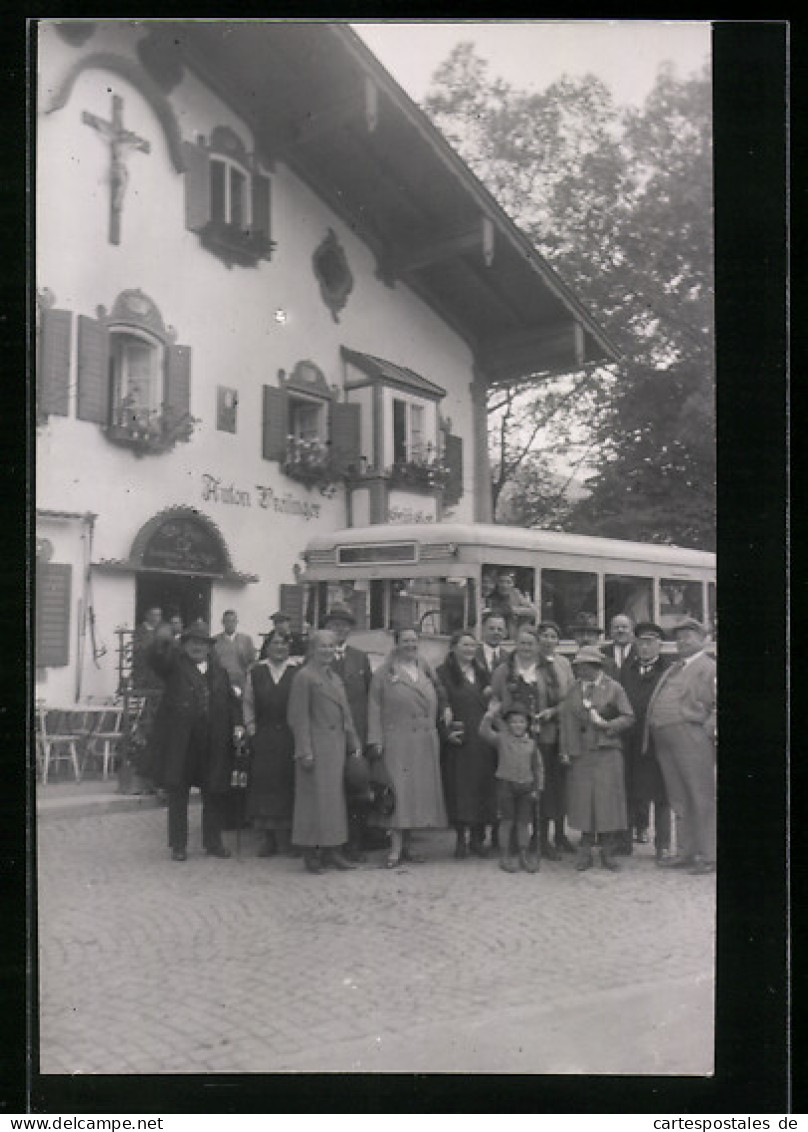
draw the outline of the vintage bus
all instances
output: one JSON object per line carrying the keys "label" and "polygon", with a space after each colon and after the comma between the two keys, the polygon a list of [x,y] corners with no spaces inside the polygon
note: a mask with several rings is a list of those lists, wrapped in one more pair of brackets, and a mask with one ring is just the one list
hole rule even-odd
{"label": "vintage bus", "polygon": [[684,617],[695,617],[716,632],[715,554],[690,549],[499,525],[446,523],[375,526],[345,529],[313,537],[305,548],[297,617],[311,626],[320,625],[327,609],[336,602],[350,605],[357,622],[352,642],[376,658],[389,652],[393,627],[414,626],[422,633],[422,650],[431,660],[442,660],[450,634],[463,627],[478,633],[483,611],[490,606],[502,574],[509,576],[522,601],[531,603],[539,616],[561,626],[564,652],[575,651],[573,628],[583,617],[606,629],[615,613],[626,613],[635,621],[652,619],[668,630]]}

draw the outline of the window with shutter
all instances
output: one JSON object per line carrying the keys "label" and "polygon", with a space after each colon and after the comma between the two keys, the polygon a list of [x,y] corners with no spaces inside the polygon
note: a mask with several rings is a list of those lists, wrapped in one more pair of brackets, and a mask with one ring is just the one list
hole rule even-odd
{"label": "window with shutter", "polygon": [[69,641],[72,567],[68,564],[48,563],[38,563],[36,573],[35,614],[35,665],[42,668],[67,666],[69,662]]}
{"label": "window with shutter", "polygon": [[69,387],[72,323],[72,315],[69,310],[41,309],[38,339],[38,361],[36,378],[37,408],[38,417],[42,419],[52,414],[67,416],[69,404]]}
{"label": "window with shutter", "polygon": [[128,290],[117,296],[109,317],[101,307],[97,319],[79,315],[78,334],[78,418],[102,425],[110,441],[130,447],[138,454],[166,451],[178,442],[190,439],[195,423],[190,414],[190,346],[171,344],[160,312],[149,298],[138,290]]}
{"label": "window with shutter", "polygon": [[274,244],[271,238],[270,180],[257,171],[255,157],[247,154],[239,138],[228,127],[216,127],[212,132],[210,145],[184,143],[186,202],[186,228],[199,233],[203,245],[231,268],[234,264],[255,267],[260,259],[270,259]]}

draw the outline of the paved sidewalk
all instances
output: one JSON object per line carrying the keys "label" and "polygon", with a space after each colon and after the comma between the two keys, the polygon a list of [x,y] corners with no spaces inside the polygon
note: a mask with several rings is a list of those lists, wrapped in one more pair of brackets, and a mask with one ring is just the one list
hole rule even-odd
{"label": "paved sidewalk", "polygon": [[243,832],[240,856],[220,862],[199,850],[199,812],[192,812],[190,860],[178,865],[166,853],[165,809],[145,806],[127,812],[97,811],[74,821],[67,809],[38,824],[38,884],[41,1071],[47,1073],[167,1073],[317,1071],[705,1074],[712,1068],[712,979],[715,879],[657,870],[645,845],[616,876],[597,869],[578,875],[570,862],[545,863],[539,876],[506,876],[490,861],[453,861],[448,831],[421,835],[427,864],[386,871],[376,858],[355,872],[308,876],[298,860],[257,858],[254,831]]}

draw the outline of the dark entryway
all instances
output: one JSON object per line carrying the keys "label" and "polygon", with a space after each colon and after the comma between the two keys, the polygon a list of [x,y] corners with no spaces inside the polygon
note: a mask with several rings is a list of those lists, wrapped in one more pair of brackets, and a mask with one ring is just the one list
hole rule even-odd
{"label": "dark entryway", "polygon": [[147,609],[158,605],[161,609],[166,620],[173,611],[178,611],[185,626],[194,620],[201,618],[210,624],[210,609],[211,579],[190,574],[186,575],[149,571],[136,574],[136,624],[140,624]]}

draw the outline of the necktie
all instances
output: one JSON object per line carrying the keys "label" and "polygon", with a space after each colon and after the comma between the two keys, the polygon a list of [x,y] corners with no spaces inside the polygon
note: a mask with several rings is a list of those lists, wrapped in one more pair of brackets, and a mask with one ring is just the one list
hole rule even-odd
{"label": "necktie", "polygon": [[494,668],[499,664],[501,660],[500,653],[498,649],[494,649],[492,652],[491,667]]}

